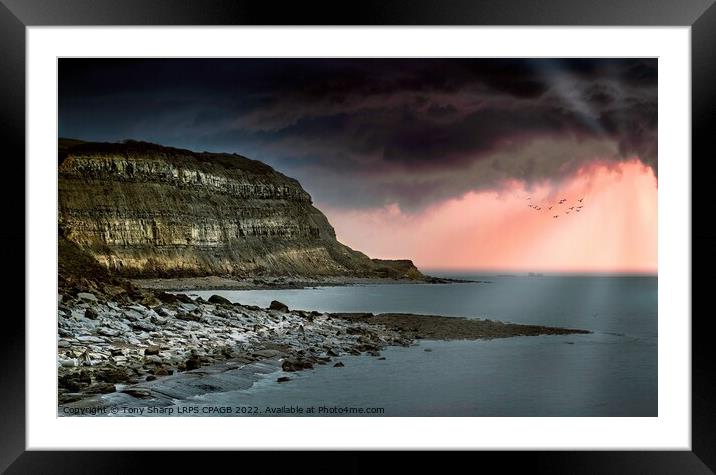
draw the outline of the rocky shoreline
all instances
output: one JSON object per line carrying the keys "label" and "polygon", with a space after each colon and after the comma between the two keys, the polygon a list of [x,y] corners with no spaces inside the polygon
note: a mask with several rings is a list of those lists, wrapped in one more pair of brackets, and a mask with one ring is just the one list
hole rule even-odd
{"label": "rocky shoreline", "polygon": [[[328,364],[341,367],[334,359],[343,355],[367,355],[379,357],[381,349],[393,345],[410,346],[416,339],[476,339],[531,335],[582,333],[587,331],[447,317],[401,314],[334,314],[290,309],[275,300],[268,309],[238,304],[216,295],[206,300],[156,290],[140,289],[126,282],[99,283],[87,281],[80,287],[61,289],[58,299],[58,404],[81,406],[82,400],[112,393],[114,399],[128,400],[154,398],[162,394],[150,389],[162,380],[175,381],[180,374],[221,374],[224,379],[235,373],[246,379],[248,373],[283,370],[279,383],[289,381],[291,372],[311,369],[316,365]],[[212,386],[204,384],[190,390],[210,392]]]}

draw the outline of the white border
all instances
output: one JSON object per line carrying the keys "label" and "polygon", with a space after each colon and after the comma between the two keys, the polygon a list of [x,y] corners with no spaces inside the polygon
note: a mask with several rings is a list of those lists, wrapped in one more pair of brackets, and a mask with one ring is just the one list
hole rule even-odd
{"label": "white border", "polygon": [[[354,448],[615,449],[690,449],[690,214],[690,28],[472,28],[373,28],[161,28],[153,27],[107,28],[32,27],[27,29],[27,239],[27,449],[100,448],[172,449],[195,448]],[[659,275],[659,295],[658,418],[144,418],[56,418],[56,176],[57,131],[56,58],[60,56],[258,56],[444,56],[659,57]]]}

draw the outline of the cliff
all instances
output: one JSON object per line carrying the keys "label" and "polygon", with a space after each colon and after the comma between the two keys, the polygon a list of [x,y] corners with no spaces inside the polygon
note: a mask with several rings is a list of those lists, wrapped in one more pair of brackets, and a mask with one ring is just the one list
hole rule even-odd
{"label": "cliff", "polygon": [[[324,215],[312,205],[311,197],[296,180],[279,173],[266,164],[235,154],[199,153],[142,142],[92,143],[61,139],[59,145],[59,232],[61,242],[68,241],[113,274],[129,277],[166,277],[215,275],[244,277],[261,275],[303,277],[339,276],[407,278],[422,279],[422,275],[409,260],[389,261],[373,259],[338,242],[334,230]],[[60,253],[61,261],[77,254]]]}

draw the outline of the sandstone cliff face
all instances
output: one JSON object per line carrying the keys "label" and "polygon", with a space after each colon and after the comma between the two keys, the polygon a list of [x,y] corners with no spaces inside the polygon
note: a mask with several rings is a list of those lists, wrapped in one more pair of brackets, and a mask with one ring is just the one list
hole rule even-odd
{"label": "sandstone cliff face", "polygon": [[242,276],[269,275],[314,277],[327,276],[375,276],[419,278],[423,277],[410,261],[384,261],[374,260],[337,242],[334,230],[322,213],[312,205],[311,198],[297,181],[277,172],[267,165],[235,154],[199,153],[140,142],[106,143],[84,143],[61,141],[59,152],[59,229],[61,236],[72,242],[110,271],[124,276],[147,277],[222,275]]}

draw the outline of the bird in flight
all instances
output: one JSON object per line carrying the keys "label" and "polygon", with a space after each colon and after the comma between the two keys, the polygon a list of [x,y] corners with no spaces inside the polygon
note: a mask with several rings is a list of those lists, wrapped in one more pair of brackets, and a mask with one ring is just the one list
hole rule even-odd
{"label": "bird in flight", "polygon": [[582,198],[578,200],[580,203],[582,202],[584,198]]}
{"label": "bird in flight", "polygon": [[558,218],[559,216],[558,215],[554,215],[553,218]]}

